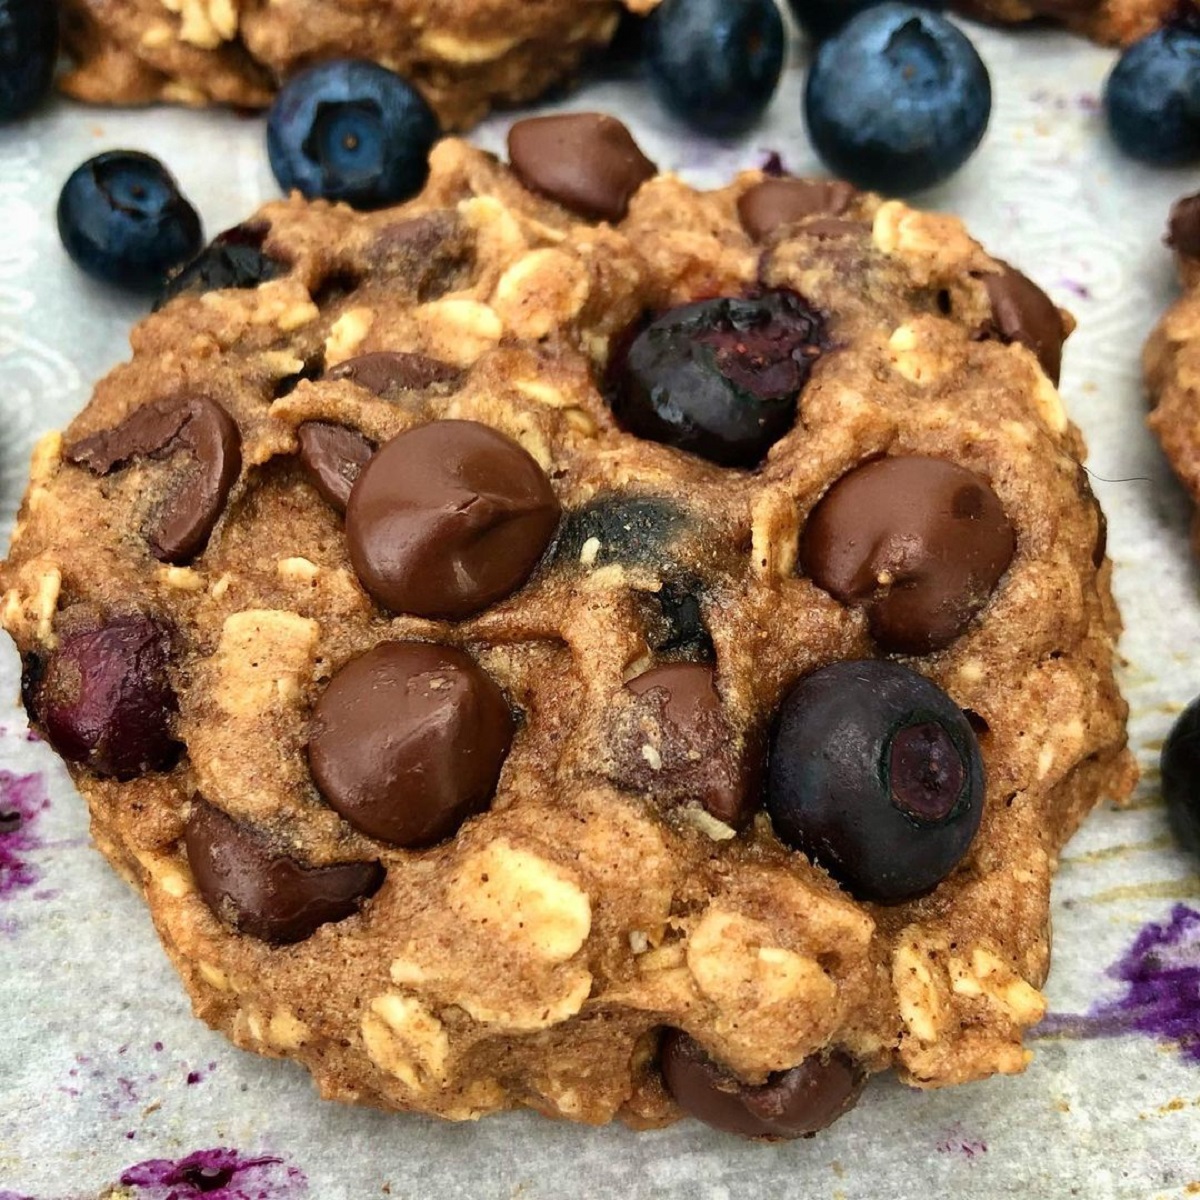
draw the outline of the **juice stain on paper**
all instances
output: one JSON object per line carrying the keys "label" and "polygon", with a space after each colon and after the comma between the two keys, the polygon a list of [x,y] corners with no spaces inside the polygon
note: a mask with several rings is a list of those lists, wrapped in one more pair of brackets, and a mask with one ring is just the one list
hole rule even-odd
{"label": "juice stain on paper", "polygon": [[0,768],[0,902],[36,884],[40,877],[39,869],[27,860],[27,855],[41,847],[42,843],[36,828],[39,815],[50,806],[40,774],[16,774]]}
{"label": "juice stain on paper", "polygon": [[1184,1059],[1200,1065],[1200,911],[1178,903],[1166,922],[1146,924],[1124,956],[1105,973],[1127,985],[1124,996],[1097,1004],[1086,1014],[1050,1014],[1036,1028],[1035,1036],[1109,1037],[1138,1032],[1175,1043]]}
{"label": "juice stain on paper", "polygon": [[306,1175],[297,1168],[288,1165],[279,1156],[265,1155],[251,1157],[229,1148],[220,1147],[198,1151],[177,1160],[153,1159],[134,1165],[122,1173],[119,1182],[122,1187],[135,1189],[137,1200],[194,1200],[200,1196],[211,1200],[298,1200],[309,1195]]}

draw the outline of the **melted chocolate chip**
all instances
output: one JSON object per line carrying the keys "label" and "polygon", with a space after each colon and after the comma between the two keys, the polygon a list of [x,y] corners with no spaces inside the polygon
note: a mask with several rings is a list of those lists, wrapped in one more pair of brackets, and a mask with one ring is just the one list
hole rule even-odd
{"label": "melted chocolate chip", "polygon": [[1030,279],[1012,267],[1002,263],[1002,272],[985,274],[982,279],[992,305],[993,321],[1001,339],[1007,343],[1018,342],[1033,351],[1049,378],[1057,385],[1060,378],[1063,346],[1068,332],[1061,313],[1051,299]]}
{"label": "melted chocolate chip", "polygon": [[185,830],[185,844],[189,862],[200,896],[219,919],[242,933],[274,944],[289,944],[307,939],[323,924],[340,921],[359,911],[366,899],[379,890],[386,873],[379,862],[355,862],[316,867],[307,866],[273,848],[265,836],[196,797]]}
{"label": "melted chocolate chip", "polygon": [[865,605],[874,639],[884,650],[922,655],[944,647],[961,634],[984,605],[1015,554],[1015,534],[997,497],[985,480],[964,468],[944,460],[916,456],[883,458],[859,467],[837,481],[812,512],[801,541],[802,571],[843,603]]}
{"label": "melted chocolate chip", "polygon": [[522,447],[502,434],[480,423],[456,420],[435,422],[404,432],[383,446],[365,467],[351,493],[346,518],[351,561],[363,585],[378,602],[391,611],[433,618],[463,619],[512,594],[526,582],[555,534],[561,512],[544,471]]}
{"label": "melted chocolate chip", "polygon": [[[750,817],[758,797],[743,757],[731,752],[732,733],[716,688],[713,667],[699,663],[680,662],[660,665],[627,682],[626,689],[639,699],[631,719],[623,726],[632,735],[619,738],[627,768],[622,774],[631,782],[666,800],[698,800],[710,814],[729,826],[740,828]],[[647,739],[649,731],[657,731],[658,738]]]}
{"label": "melted chocolate chip", "polygon": [[380,644],[340,669],[317,704],[308,755],[314,779],[329,804],[359,830],[382,841],[405,847],[424,847],[453,835],[466,818],[488,807],[513,736],[513,718],[499,687],[466,653],[452,647],[412,642],[392,642]]}
{"label": "melted chocolate chip", "polygon": [[774,1141],[808,1136],[826,1128],[856,1105],[867,1080],[866,1071],[841,1051],[826,1051],[812,1056],[794,1068],[772,1074],[764,1085],[747,1085],[713,1060],[694,1039],[680,1030],[668,1030],[661,1048],[661,1064],[666,1088],[684,1111],[711,1127],[750,1138]]}
{"label": "melted chocolate chip", "polygon": [[850,208],[859,192],[851,185],[839,180],[813,180],[786,178],[769,179],[752,186],[738,199],[738,214],[743,227],[754,241],[763,241],[778,229],[814,217],[839,217]]}
{"label": "melted chocolate chip", "polygon": [[1169,222],[1167,242],[1181,257],[1192,259],[1200,259],[1200,193],[1180,199],[1172,209]]}
{"label": "melted chocolate chip", "polygon": [[204,397],[171,398],[137,409],[118,427],[86,437],[66,448],[66,459],[104,476],[139,456],[168,454],[182,448],[196,460],[160,502],[147,537],[151,551],[158,560],[176,564],[187,563],[204,549],[241,469],[241,438],[238,426],[221,405]]}
{"label": "melted chocolate chip", "polygon": [[347,380],[381,397],[397,391],[424,390],[440,384],[452,385],[460,383],[465,373],[460,369],[435,359],[420,354],[400,352],[377,352],[359,356],[345,361],[328,371],[324,377],[328,381]]}
{"label": "melted chocolate chip", "polygon": [[590,113],[576,113],[524,119],[515,123],[509,131],[508,148],[513,171],[525,186],[588,218],[618,222],[626,216],[630,200],[641,185],[657,173],[657,168],[640,150],[626,126],[610,116]]}
{"label": "melted chocolate chip", "polygon": [[298,427],[299,458],[309,475],[311,481],[323,498],[338,511],[344,513],[354,483],[374,452],[372,443],[355,431],[340,425],[323,422],[307,422]]}
{"label": "melted chocolate chip", "polygon": [[146,772],[170,769],[179,758],[180,746],[170,730],[178,704],[168,676],[171,636],[157,620],[138,614],[113,617],[103,624],[90,621],[73,629],[64,621],[58,646],[48,657],[39,681],[29,689],[27,704],[44,727],[48,740],[64,759],[82,764],[97,774],[128,780]]}

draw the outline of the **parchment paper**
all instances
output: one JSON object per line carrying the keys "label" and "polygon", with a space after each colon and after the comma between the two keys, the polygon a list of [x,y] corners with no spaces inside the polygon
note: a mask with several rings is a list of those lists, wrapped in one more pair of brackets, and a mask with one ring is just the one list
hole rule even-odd
{"label": "parchment paper", "polygon": [[[1112,55],[1061,34],[1006,34],[971,27],[993,74],[997,106],[985,146],[958,177],[920,202],[960,213],[991,250],[1028,271],[1081,320],[1067,354],[1063,393],[1090,442],[1094,485],[1110,517],[1119,598],[1126,618],[1124,687],[1133,707],[1132,740],[1146,774],[1133,808],[1099,811],[1068,849],[1055,890],[1056,961],[1048,991],[1055,1017],[1025,1076],[925,1094],[879,1078],[856,1111],[819,1139],[775,1147],[750,1146],[687,1121],[657,1134],[574,1127],[520,1113],[457,1126],[321,1103],[302,1069],[241,1053],[195,1020],[140,903],[89,845],[83,804],[49,750],[28,740],[15,697],[18,662],[6,638],[0,652],[0,810],[26,814],[19,831],[0,834],[0,1200],[95,1197],[125,1177],[126,1195],[157,1200],[201,1195],[191,1183],[163,1184],[191,1153],[225,1146],[240,1169],[208,1196],[270,1200],[457,1197],[544,1200],[581,1197],[806,1198],[1180,1197],[1200,1192],[1200,1062],[1148,1033],[1128,1032],[1127,984],[1107,974],[1148,924],[1175,919],[1187,936],[1142,934],[1167,946],[1149,965],[1175,964],[1162,983],[1184,1026],[1200,1027],[1200,939],[1181,904],[1200,910],[1199,865],[1172,846],[1158,794],[1157,753],[1175,712],[1200,689],[1200,581],[1187,549],[1187,507],[1143,425],[1139,347],[1175,287],[1161,236],[1170,200],[1200,185],[1200,173],[1151,171],[1121,159],[1106,141],[1096,99]],[[264,151],[262,120],[221,113],[93,111],[55,101],[34,119],[0,132],[0,487],[7,531],[37,434],[65,422],[86,400],[95,377],[127,355],[126,334],[144,306],[85,280],[62,254],[52,218],[59,187],[76,163],[102,149],[128,145],[158,154],[174,169],[213,235],[277,193]],[[801,47],[766,123],[738,143],[700,142],[663,115],[638,81],[594,82],[556,106],[609,109],[624,118],[659,165],[712,185],[777,150],[793,171],[817,170],[800,122]],[[476,132],[481,144],[500,150],[508,116]],[[1107,1004],[1099,1018],[1069,1019]]]}

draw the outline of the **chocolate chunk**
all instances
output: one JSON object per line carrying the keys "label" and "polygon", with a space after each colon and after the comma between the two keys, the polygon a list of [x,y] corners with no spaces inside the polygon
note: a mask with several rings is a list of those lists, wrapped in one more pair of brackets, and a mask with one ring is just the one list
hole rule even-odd
{"label": "chocolate chunk", "polygon": [[311,481],[323,498],[338,511],[344,513],[354,483],[374,452],[373,444],[357,432],[341,425],[316,421],[303,423],[297,430],[300,460],[309,474]]}
{"label": "chocolate chunk", "polygon": [[358,912],[366,900],[381,888],[386,873],[379,862],[352,862],[311,868],[274,849],[266,837],[196,797],[185,830],[185,844],[189,862],[200,896],[217,917],[241,933],[275,944],[291,944],[307,939],[323,924],[340,921]]}
{"label": "chocolate chunk", "polygon": [[811,514],[801,542],[801,570],[843,603],[865,605],[874,639],[884,650],[922,655],[944,647],[961,634],[984,605],[1015,554],[1015,534],[997,496],[985,480],[965,468],[940,459],[916,456],[883,458],[857,468],[835,483]]}
{"label": "chocolate chunk", "polygon": [[32,715],[43,724],[48,740],[64,759],[83,764],[98,775],[128,780],[149,771],[167,770],[177,762],[181,748],[170,731],[178,703],[168,676],[170,634],[157,620],[137,613],[114,617],[103,623],[90,620],[71,629],[69,620],[62,622],[59,644],[45,661],[39,679],[28,687],[26,700]]}
{"label": "chocolate chunk", "polygon": [[188,563],[204,549],[241,469],[241,435],[236,423],[221,405],[204,397],[170,398],[137,409],[117,428],[88,436],[66,448],[66,459],[102,476],[128,464],[131,459],[145,455],[162,456],[180,449],[188,451],[196,460],[159,504],[147,537],[151,551],[158,560],[176,564]]}
{"label": "chocolate chunk", "polygon": [[1192,259],[1200,259],[1200,193],[1179,200],[1171,210],[1167,242],[1181,257]]}
{"label": "chocolate chunk", "polygon": [[738,214],[743,227],[754,241],[763,241],[779,228],[817,216],[838,217],[849,209],[859,192],[851,185],[841,180],[814,180],[787,178],[768,178],[748,189],[738,200]]}
{"label": "chocolate chunk", "polygon": [[[713,668],[707,664],[680,662],[658,666],[629,681],[625,687],[639,699],[631,720],[623,727],[629,732],[618,740],[628,765],[625,778],[659,797],[680,800],[698,800],[713,817],[735,828],[746,824],[758,797],[741,756],[731,751],[732,733],[715,685]],[[648,740],[647,732],[657,730],[657,739]]]}
{"label": "chocolate chunk", "polygon": [[413,642],[384,642],[346,665],[336,674],[316,706],[308,757],[316,784],[330,805],[357,829],[384,842],[406,847],[424,847],[453,835],[466,818],[485,809],[491,801],[514,731],[513,717],[498,686],[466,653],[452,647]]}
{"label": "chocolate chunk", "polygon": [[714,1061],[694,1039],[680,1030],[667,1031],[661,1049],[661,1065],[667,1089],[683,1110],[711,1127],[745,1137],[773,1141],[806,1137],[826,1128],[855,1106],[867,1082],[867,1073],[850,1057],[841,1051],[822,1051],[789,1070],[773,1073],[763,1085],[748,1085]]}
{"label": "chocolate chunk", "polygon": [[473,421],[438,421],[402,433],[382,447],[363,470],[351,493],[345,520],[352,563],[363,585],[380,604],[392,611],[433,618],[461,619],[475,614],[520,588],[528,579],[554,535],[560,516],[559,504],[542,469],[522,447],[499,432]]}
{"label": "chocolate chunk", "polygon": [[611,116],[590,112],[521,119],[510,128],[508,139],[509,156],[514,173],[525,186],[586,217],[616,223],[626,217],[629,202],[640,186],[658,172],[656,166],[644,155],[625,126]]}
{"label": "chocolate chunk", "polygon": [[992,305],[994,324],[1000,336],[1006,343],[1019,342],[1034,352],[1049,378],[1057,385],[1060,380],[1062,353],[1068,331],[1060,311],[1050,298],[1030,279],[1012,267],[1002,263],[1002,272],[998,274],[989,273],[981,276]]}
{"label": "chocolate chunk", "polygon": [[439,384],[458,384],[462,379],[465,372],[448,364],[420,354],[399,352],[377,352],[359,356],[345,361],[328,371],[324,377],[328,381],[347,380],[381,397],[385,397],[395,391],[424,390]]}

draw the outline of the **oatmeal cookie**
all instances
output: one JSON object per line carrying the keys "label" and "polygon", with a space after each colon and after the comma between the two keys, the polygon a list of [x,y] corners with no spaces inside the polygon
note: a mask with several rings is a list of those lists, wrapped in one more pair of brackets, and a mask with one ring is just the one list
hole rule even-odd
{"label": "oatmeal cookie", "polygon": [[65,47],[76,64],[60,84],[74,98],[102,104],[139,104],[162,100],[194,105],[216,102],[250,108],[267,106],[280,82],[299,69],[326,58],[355,57],[376,60],[407,78],[424,93],[447,129],[466,128],[480,119],[492,105],[529,101],[572,74],[588,51],[609,43],[623,7],[644,11],[658,0],[382,0],[98,0],[61,0]]}
{"label": "oatmeal cookie", "polygon": [[[1172,209],[1166,241],[1174,249],[1184,292],[1159,323],[1147,343],[1142,358],[1151,408],[1149,425],[1159,439],[1169,463],[1195,503],[1200,503],[1200,424],[1197,420],[1197,396],[1200,367],[1200,193],[1180,199]],[[1193,547],[1200,555],[1200,514],[1193,518],[1192,535]]]}
{"label": "oatmeal cookie", "polygon": [[1174,13],[1191,7],[1193,0],[954,0],[954,7],[965,14],[984,21],[1008,24],[1021,24],[1036,21],[1053,21],[1102,44],[1123,46],[1138,40],[1157,29]]}
{"label": "oatmeal cookie", "polygon": [[869,1074],[891,1068],[920,1088],[1023,1070],[1022,1034],[1044,1014],[1051,872],[1061,847],[1101,796],[1124,797],[1133,782],[1112,658],[1118,627],[1100,514],[1055,383],[1070,320],[1020,271],[986,254],[957,221],[831,182],[744,175],[707,193],[655,170],[612,118],[582,114],[519,122],[509,137],[511,167],[455,139],[437,145],[426,192],[407,206],[368,214],[296,197],[271,204],[211,247],[132,334],[133,351],[68,429],[41,441],[1,584],[0,617],[23,654],[25,703],[89,802],[97,845],[142,894],[200,1016],[246,1049],[302,1061],[327,1097],[463,1120],[518,1105],[570,1120],[656,1126],[688,1112],[752,1137],[789,1137],[819,1129],[852,1105]]}

